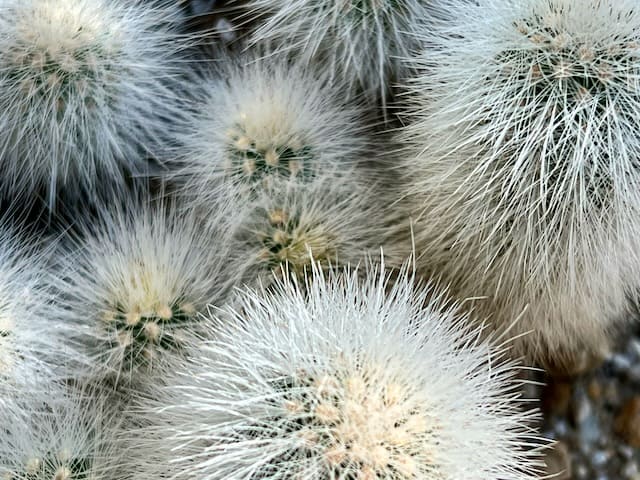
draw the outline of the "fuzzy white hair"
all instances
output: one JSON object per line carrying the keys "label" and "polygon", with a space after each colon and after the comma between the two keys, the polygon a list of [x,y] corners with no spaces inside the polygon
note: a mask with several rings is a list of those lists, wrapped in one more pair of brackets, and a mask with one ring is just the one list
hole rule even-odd
{"label": "fuzzy white hair", "polygon": [[391,237],[392,220],[388,217],[387,207],[376,185],[367,185],[357,177],[343,178],[324,172],[308,183],[271,179],[259,189],[248,192],[242,188],[230,189],[231,202],[237,205],[237,225],[234,244],[245,255],[247,271],[255,272],[250,276],[266,285],[273,280],[273,272],[277,275],[287,272],[296,275],[302,275],[311,267],[313,259],[325,269],[357,264],[366,257],[377,254],[381,248],[389,246],[389,258],[400,264],[400,253],[387,243]]}
{"label": "fuzzy white hair", "polygon": [[382,100],[384,106],[392,82],[405,78],[408,65],[402,61],[419,45],[417,31],[433,15],[429,0],[292,0],[285,2],[277,0],[251,0],[247,6],[252,13],[266,16],[263,24],[252,34],[252,41],[257,44],[270,44],[274,50],[294,51],[304,62],[318,64],[336,80],[348,83],[350,92],[364,91],[369,97]]}
{"label": "fuzzy white hair", "polygon": [[189,132],[180,139],[177,155],[179,166],[178,176],[184,179],[185,193],[197,203],[206,203],[216,198],[221,184],[237,183],[248,185],[258,184],[266,178],[275,177],[307,182],[324,171],[334,171],[338,174],[347,175],[357,163],[363,159],[367,140],[358,109],[339,100],[322,78],[297,65],[273,58],[257,59],[251,56],[229,61],[216,78],[206,78],[201,106],[195,114]]}
{"label": "fuzzy white hair", "polygon": [[45,279],[47,272],[47,258],[52,252],[52,248],[35,242],[33,237],[26,232],[11,227],[5,217],[4,224],[0,229],[0,318],[0,383],[3,388],[28,389],[36,373],[46,375],[51,379],[60,373],[57,367],[72,350],[69,345],[65,345],[56,325],[50,321],[50,314],[55,311],[52,294]]}
{"label": "fuzzy white hair", "polygon": [[66,311],[61,323],[66,326],[69,340],[84,350],[92,363],[86,371],[117,375],[125,383],[138,384],[163,365],[182,358],[185,344],[198,337],[200,316],[208,304],[219,305],[243,275],[242,266],[235,263],[226,221],[230,214],[222,209],[212,210],[207,229],[191,215],[178,213],[175,207],[136,206],[105,213],[96,226],[86,225],[80,238],[61,261],[60,274],[53,278]]}
{"label": "fuzzy white hair", "polygon": [[113,474],[120,465],[115,433],[118,420],[105,407],[104,402],[85,393],[70,393],[57,385],[42,385],[39,391],[16,395],[0,409],[0,417],[3,433],[0,439],[0,477],[13,480],[67,480],[83,478],[95,480],[119,478]]}
{"label": "fuzzy white hair", "polygon": [[[522,449],[534,436],[527,425],[533,413],[520,409],[514,363],[500,361],[500,350],[478,341],[479,331],[469,327],[455,309],[443,308],[443,299],[430,289],[413,286],[411,277],[401,272],[393,286],[381,271],[371,268],[363,282],[355,269],[326,277],[317,266],[304,287],[296,282],[279,282],[272,293],[248,290],[242,293],[241,309],[226,311],[236,320],[220,322],[216,339],[205,342],[167,383],[139,405],[156,426],[133,439],[132,449],[165,457],[161,466],[177,478],[220,479],[346,479],[355,478],[399,480],[416,478],[449,480],[532,479],[537,468],[537,449]],[[140,474],[139,479],[154,478],[153,468]]]}
{"label": "fuzzy white hair", "polygon": [[73,197],[80,193],[91,195],[93,189],[107,187],[117,190],[125,184],[125,174],[142,174],[150,170],[145,155],[160,155],[166,131],[179,123],[182,106],[170,85],[178,71],[177,53],[186,46],[177,33],[178,10],[172,2],[133,2],[126,0],[1,0],[0,6],[0,168],[3,188],[12,196],[32,194],[34,190],[44,189],[48,194],[48,206],[53,208],[59,189]]}
{"label": "fuzzy white hair", "polygon": [[414,121],[401,138],[409,145],[404,168],[412,212],[423,215],[415,227],[420,266],[428,271],[442,274],[460,297],[490,297],[475,306],[504,330],[524,311],[512,333],[534,331],[520,340],[520,350],[538,362],[570,368],[575,356],[585,351],[598,355],[605,347],[616,323],[628,317],[628,297],[639,286],[640,254],[640,143],[637,132],[640,127],[640,14],[636,2],[624,0],[483,0],[475,4],[459,0],[449,4],[457,20],[447,28],[425,33],[425,42],[434,46],[417,60],[425,71],[415,80]]}

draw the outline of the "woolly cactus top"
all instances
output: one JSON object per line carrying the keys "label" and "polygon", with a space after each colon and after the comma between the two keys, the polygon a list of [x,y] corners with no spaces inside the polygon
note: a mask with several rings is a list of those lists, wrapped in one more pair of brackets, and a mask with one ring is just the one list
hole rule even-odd
{"label": "woolly cactus top", "polygon": [[[463,325],[455,312],[444,310],[430,290],[413,290],[405,274],[390,288],[387,278],[372,270],[363,282],[356,270],[326,277],[315,264],[304,288],[288,280],[278,283],[272,293],[245,291],[239,309],[234,309],[235,321],[215,323],[216,337],[197,348],[191,358],[195,361],[168,378],[168,388],[154,390],[144,407],[156,406],[146,418],[154,425],[148,437],[132,440],[134,449],[164,458],[155,468],[176,472],[178,477],[235,478],[376,479],[407,480],[416,478],[533,480],[536,463],[535,453],[522,451],[518,445],[528,435],[525,423],[531,416],[510,403],[515,397],[514,365],[499,361],[500,353],[477,341],[478,332]],[[138,479],[153,478],[154,470],[142,473]]]}
{"label": "woolly cactus top", "polygon": [[353,170],[353,166],[362,161],[367,141],[357,121],[359,110],[345,103],[311,70],[276,59],[260,59],[246,55],[237,62],[243,65],[229,63],[222,73],[226,80],[211,80],[205,87],[204,98],[193,118],[191,131],[181,138],[181,144],[177,154],[181,173],[187,183],[185,189],[195,203],[205,204],[218,196],[221,185],[258,188],[271,182],[285,180],[300,183],[311,183],[316,176],[348,176]]}
{"label": "woolly cactus top", "polygon": [[[248,120],[246,113],[240,113],[238,122],[228,132],[230,143],[228,147],[229,154],[228,165],[229,172],[244,177],[249,181],[253,181],[271,176],[277,176],[287,178],[294,178],[299,177],[303,179],[311,175],[312,147],[306,146],[304,140],[292,132],[272,131],[283,127],[276,121],[269,121],[261,125],[258,119]],[[281,106],[264,109],[275,117],[287,118],[286,113],[275,110]]]}
{"label": "woolly cactus top", "polygon": [[[114,337],[117,341],[117,346],[123,348],[124,362],[135,361],[139,362],[143,358],[147,361],[152,361],[155,354],[155,348],[164,349],[177,348],[181,347],[179,335],[173,335],[171,332],[182,327],[187,329],[190,322],[194,320],[196,313],[195,306],[186,299],[186,294],[182,295],[163,289],[157,289],[158,285],[148,279],[149,275],[157,275],[162,273],[144,271],[144,266],[137,272],[130,272],[130,282],[127,286],[130,293],[129,299],[119,299],[120,303],[114,302],[103,312],[104,330],[115,329]],[[114,300],[120,297],[119,293],[114,292]]]}
{"label": "woolly cactus top", "polygon": [[[59,289],[68,292],[68,307],[62,315],[63,330],[73,343],[80,345],[91,359],[93,373],[119,373],[126,382],[137,378],[132,374],[140,367],[158,367],[173,358],[181,358],[184,345],[194,339],[199,330],[197,314],[208,305],[224,301],[231,288],[243,275],[242,265],[235,264],[229,236],[232,232],[227,223],[229,216],[223,211],[211,213],[210,226],[203,226],[191,215],[179,215],[174,209],[154,208],[140,205],[104,216],[99,229],[88,228],[79,248],[71,249],[64,258],[61,278],[54,279]],[[220,241],[219,248],[212,252],[208,243],[212,238]]]}
{"label": "woolly cactus top", "polygon": [[113,83],[102,77],[119,65],[118,57],[122,54],[122,36],[125,32],[119,31],[120,25],[111,18],[104,18],[104,11],[97,10],[85,1],[69,0],[56,1],[43,0],[36,2],[28,2],[27,7],[15,11],[15,43],[7,45],[3,56],[12,60],[13,67],[9,74],[15,76],[27,93],[51,96],[52,100],[58,101],[60,110],[64,108],[68,95],[78,95],[88,101],[95,101],[96,83],[100,92],[104,83]]}

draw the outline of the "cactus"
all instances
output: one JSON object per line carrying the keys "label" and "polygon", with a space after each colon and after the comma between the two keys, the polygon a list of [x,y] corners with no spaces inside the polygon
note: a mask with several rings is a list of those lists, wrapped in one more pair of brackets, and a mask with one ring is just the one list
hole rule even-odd
{"label": "cactus", "polygon": [[[537,466],[536,451],[520,448],[529,434],[524,424],[532,415],[514,405],[515,364],[500,362],[500,351],[478,340],[478,331],[468,327],[456,311],[444,309],[439,294],[425,287],[414,288],[405,271],[391,287],[388,277],[371,267],[362,282],[354,269],[326,276],[316,264],[305,289],[295,281],[280,281],[272,292],[246,290],[242,294],[239,308],[232,311],[235,321],[219,322],[214,338],[197,347],[191,362],[168,379],[166,388],[154,390],[142,404],[151,425],[146,434],[138,437],[134,448],[161,457],[156,468],[178,478],[238,479],[261,478],[290,478],[323,479],[333,478],[408,479],[534,479]],[[146,469],[139,479],[153,478],[155,469]]]}
{"label": "cactus", "polygon": [[107,189],[119,191],[126,185],[126,175],[147,173],[150,169],[146,155],[161,155],[166,131],[178,125],[182,107],[169,82],[179,73],[176,53],[187,46],[177,34],[178,9],[169,2],[144,3],[118,0],[6,0],[0,3],[0,167],[4,196],[29,198],[34,192],[45,191],[49,208],[54,208],[59,191],[74,199],[83,194],[90,198],[93,190],[107,185]]}
{"label": "cactus", "polygon": [[[359,182],[357,178],[339,179],[330,174],[318,176],[310,183],[275,181],[251,195],[243,195],[242,191],[232,190],[230,203],[238,204],[239,217],[234,244],[246,254],[248,270],[253,277],[268,285],[273,279],[272,273],[278,275],[285,273],[302,276],[310,269],[313,259],[325,269],[357,264],[368,255],[376,254],[389,238],[390,230],[385,204],[382,198],[375,197],[376,188]],[[389,259],[394,249],[389,246]]]}
{"label": "cactus", "polygon": [[272,179],[288,179],[307,183],[324,171],[335,171],[337,175],[347,175],[355,164],[362,160],[366,142],[360,125],[358,109],[343,103],[319,78],[300,66],[290,65],[281,60],[248,57],[228,64],[223,70],[218,80],[207,78],[201,106],[192,119],[190,131],[180,139],[178,153],[179,175],[184,181],[184,192],[197,203],[206,203],[216,198],[221,184],[236,184],[251,188],[258,187]]}
{"label": "cactus", "polygon": [[0,413],[3,427],[3,434],[0,440],[0,477],[9,480],[58,480],[118,478],[114,473],[123,457],[119,458],[115,434],[118,422],[105,408],[104,402],[91,397],[87,392],[74,394],[54,385],[47,385],[39,391],[12,397],[5,405]]}
{"label": "cactus", "polygon": [[174,207],[136,206],[107,214],[100,220],[97,228],[86,227],[81,236],[85,238],[76,248],[69,249],[60,269],[63,273],[55,281],[67,308],[62,320],[70,340],[83,346],[93,364],[90,371],[107,376],[115,375],[125,384],[137,384],[168,363],[181,360],[185,345],[197,338],[200,327],[198,314],[204,312],[209,303],[223,302],[231,288],[242,276],[242,266],[234,264],[229,238],[225,236],[227,212],[218,210],[217,224],[211,217],[210,229],[202,228],[192,216],[179,214]]}
{"label": "cactus", "polygon": [[572,369],[578,356],[606,351],[611,335],[629,313],[628,297],[638,286],[637,272],[640,267],[640,183],[638,131],[640,54],[640,12],[634,2],[599,0],[581,2],[569,0],[481,1],[478,5],[460,0],[449,4],[457,20],[445,29],[425,33],[425,42],[434,46],[415,61],[425,70],[415,82],[414,121],[401,136],[408,146],[402,168],[406,172],[407,206],[417,216],[416,241],[422,270],[441,273],[461,298],[488,296],[475,305],[480,315],[489,317],[496,328],[516,334],[533,331],[519,340],[515,353],[526,353],[530,359],[554,368]]}
{"label": "cactus", "polygon": [[266,16],[263,24],[252,34],[252,41],[256,44],[270,44],[272,49],[290,51],[305,62],[318,65],[318,69],[329,72],[330,78],[340,82],[346,82],[352,95],[363,92],[370,98],[381,101],[384,107],[393,83],[406,78],[408,72],[404,61],[419,45],[417,33],[431,16],[432,7],[424,0],[293,0],[285,3],[275,0],[251,0],[248,6],[254,13]]}

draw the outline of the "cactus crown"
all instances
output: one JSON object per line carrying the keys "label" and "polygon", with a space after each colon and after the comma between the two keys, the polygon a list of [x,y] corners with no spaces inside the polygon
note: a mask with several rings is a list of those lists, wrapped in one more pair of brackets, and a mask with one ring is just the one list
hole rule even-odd
{"label": "cactus crown", "polygon": [[89,480],[92,467],[90,459],[71,457],[65,452],[48,452],[45,456],[30,458],[24,465],[24,471],[13,475],[8,475],[7,480]]}
{"label": "cactus crown", "polygon": [[388,368],[363,360],[350,364],[341,357],[323,373],[301,371],[294,377],[281,378],[271,383],[274,393],[273,403],[282,409],[290,434],[299,437],[301,454],[321,451],[327,473],[331,472],[337,478],[362,478],[373,479],[382,478],[405,479],[415,478],[424,453],[424,436],[435,435],[436,426],[426,410],[427,403],[417,403],[410,380],[405,382],[395,376],[389,377]]}
{"label": "cactus crown", "polygon": [[258,139],[256,135],[251,135],[250,130],[240,121],[227,133],[230,141],[228,147],[228,159],[227,169],[230,174],[249,181],[258,181],[270,176],[277,176],[285,178],[295,178],[299,180],[308,179],[312,174],[310,163],[313,158],[313,149],[302,142],[299,137],[294,135],[289,138],[283,139],[274,138],[266,141]]}
{"label": "cactus crown", "polygon": [[19,42],[8,47],[4,54],[11,60],[3,74],[19,83],[27,95],[37,95],[41,97],[51,97],[59,114],[63,112],[68,105],[81,99],[87,107],[95,106],[95,102],[106,101],[104,95],[112,90],[116,76],[113,70],[121,51],[118,38],[118,24],[100,19],[97,13],[88,9],[86,4],[74,2],[45,0],[33,3],[32,9],[17,16],[17,28],[20,33]]}
{"label": "cactus crown", "polygon": [[269,267],[273,268],[285,263],[296,273],[302,273],[305,267],[311,265],[310,251],[317,262],[326,262],[335,257],[335,244],[334,237],[322,223],[305,220],[299,212],[275,208],[270,210],[265,210],[264,214],[268,217],[268,221],[263,224],[263,230],[256,233],[263,246],[260,257]]}

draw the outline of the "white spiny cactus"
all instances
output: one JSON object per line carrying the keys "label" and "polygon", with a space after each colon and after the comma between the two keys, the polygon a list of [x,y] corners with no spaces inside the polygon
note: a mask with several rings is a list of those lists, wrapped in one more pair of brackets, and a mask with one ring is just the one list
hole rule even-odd
{"label": "white spiny cactus", "polygon": [[158,457],[158,464],[137,468],[139,479],[154,478],[159,470],[175,478],[184,479],[369,479],[406,480],[411,479],[458,480],[533,479],[537,464],[535,449],[526,451],[531,413],[519,409],[515,364],[500,362],[501,352],[478,340],[479,331],[469,327],[455,310],[447,309],[431,289],[414,288],[406,273],[391,287],[388,277],[371,268],[364,282],[355,270],[325,277],[317,267],[305,288],[294,282],[280,282],[272,295],[262,291],[243,291],[240,309],[226,311],[236,319],[215,327],[216,337],[198,347],[191,363],[183,365],[168,381],[168,387],[158,389],[141,405],[153,427],[132,437],[132,451],[141,452],[146,460]]}
{"label": "white spiny cactus", "polygon": [[181,105],[169,85],[177,73],[176,53],[185,46],[177,34],[176,25],[179,13],[174,3],[165,1],[150,3],[121,0],[1,0],[0,5],[0,170],[4,195],[29,197],[36,190],[44,189],[53,208],[59,189],[72,196],[102,187],[117,191],[124,185],[126,174],[147,172],[149,168],[145,155],[159,155],[165,133],[179,123]]}
{"label": "white spiny cactus", "polygon": [[535,360],[568,368],[580,352],[598,353],[605,348],[616,322],[628,316],[628,298],[639,285],[640,255],[640,101],[640,9],[634,0],[482,0],[478,2],[455,1],[446,3],[455,20],[448,27],[424,33],[424,42],[432,46],[417,61],[423,72],[415,81],[413,121],[401,138],[410,145],[402,167],[406,174],[409,208],[420,218],[415,228],[420,267],[443,275],[461,298],[487,296],[488,300],[475,303],[501,330],[510,327],[513,319],[525,311],[512,333],[527,332],[518,345]]}
{"label": "white spiny cactus", "polygon": [[178,214],[174,207],[156,208],[136,206],[104,215],[97,227],[87,227],[77,245],[62,261],[61,274],[54,279],[60,292],[61,301],[66,307],[66,314],[61,323],[66,327],[69,338],[84,349],[93,362],[91,371],[106,374],[115,374],[126,383],[144,380],[146,373],[177,358],[181,360],[185,344],[197,337],[200,330],[198,314],[204,312],[208,303],[219,305],[242,276],[242,267],[235,263],[226,221],[229,212],[211,210],[210,227],[205,229],[190,215]]}
{"label": "white spiny cactus", "polygon": [[294,0],[283,2],[276,0],[251,0],[247,6],[257,15],[265,15],[266,19],[253,35],[252,40],[257,44],[269,43],[274,50],[291,50],[307,63],[317,64],[339,82],[348,82],[352,93],[363,91],[370,97],[381,99],[384,104],[393,82],[403,79],[407,71],[405,60],[419,44],[417,33],[425,22],[433,16],[429,0]]}
{"label": "white spiny cactus", "polygon": [[387,205],[382,197],[375,197],[379,191],[375,185],[369,187],[354,176],[348,179],[336,178],[332,175],[321,174],[308,183],[281,181],[275,181],[249,195],[233,190],[231,203],[238,204],[238,225],[234,244],[245,256],[248,268],[255,278],[266,284],[273,280],[273,273],[280,274],[287,272],[296,275],[302,275],[312,266],[312,257],[325,268],[357,264],[367,256],[375,255],[383,248],[397,260],[398,255],[394,248],[385,244],[389,238],[392,221],[387,214]]}
{"label": "white spiny cactus", "polygon": [[216,198],[221,184],[236,184],[254,186],[276,178],[291,179],[307,183],[318,174],[333,170],[338,175],[348,175],[356,164],[363,159],[367,139],[359,120],[359,110],[337,99],[335,93],[323,83],[321,78],[300,67],[275,59],[254,59],[250,57],[241,60],[242,66],[230,61],[223,69],[218,80],[208,80],[203,93],[204,99],[192,122],[192,128],[181,140],[179,149],[180,175],[185,179],[185,192],[198,203],[205,203]]}
{"label": "white spiny cactus", "polygon": [[82,393],[70,393],[54,385],[41,385],[40,391],[22,392],[5,402],[0,412],[0,422],[2,426],[2,435],[0,439],[0,478],[11,480],[70,480],[81,479],[102,480],[120,478],[114,473],[120,467],[115,431],[118,421],[108,413],[103,401]]}
{"label": "white spiny cactus", "polygon": [[50,292],[46,289],[46,257],[50,250],[34,243],[32,237],[12,229],[5,225],[0,230],[0,311],[0,388],[28,388],[35,373],[55,375],[58,366],[71,351],[69,345],[65,345],[56,325],[50,321],[49,315],[54,309]]}

